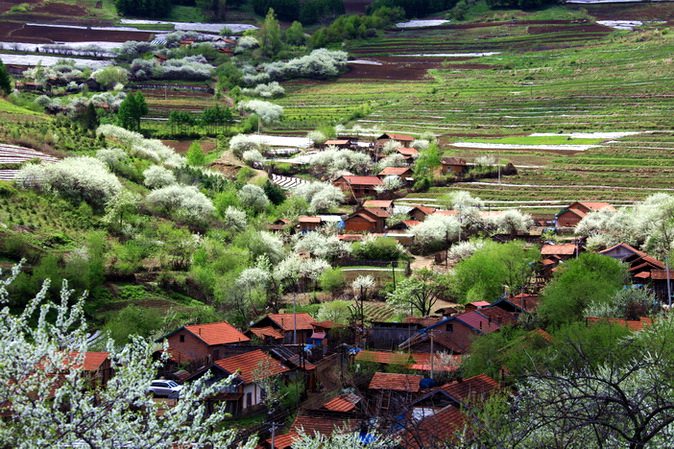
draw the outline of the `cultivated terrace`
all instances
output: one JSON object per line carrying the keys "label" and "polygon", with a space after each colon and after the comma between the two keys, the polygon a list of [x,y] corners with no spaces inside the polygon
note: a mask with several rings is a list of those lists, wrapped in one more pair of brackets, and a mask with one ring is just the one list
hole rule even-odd
{"label": "cultivated terrace", "polygon": [[299,449],[666,448],[674,437],[674,325],[671,321],[674,238],[673,3],[663,2],[493,0],[0,0],[0,448]]}

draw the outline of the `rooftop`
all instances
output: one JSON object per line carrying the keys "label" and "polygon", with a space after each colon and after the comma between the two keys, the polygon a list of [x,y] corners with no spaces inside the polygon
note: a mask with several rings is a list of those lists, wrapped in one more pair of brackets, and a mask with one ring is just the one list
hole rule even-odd
{"label": "rooftop", "polygon": [[253,383],[259,379],[270,377],[289,371],[289,369],[279,362],[267,354],[258,349],[253,351],[222,359],[216,361],[214,364],[231,374],[239,372],[238,376],[247,384]]}
{"label": "rooftop", "polygon": [[369,389],[384,390],[393,390],[397,391],[418,392],[420,389],[420,383],[423,379],[423,376],[419,375],[398,374],[377,372],[374,375],[369,385]]}

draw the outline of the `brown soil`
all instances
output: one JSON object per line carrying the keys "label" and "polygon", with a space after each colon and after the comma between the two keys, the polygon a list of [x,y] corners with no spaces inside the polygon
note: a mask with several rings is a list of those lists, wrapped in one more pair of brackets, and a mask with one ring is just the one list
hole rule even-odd
{"label": "brown soil", "polygon": [[11,10],[12,7],[21,4],[26,3],[31,4],[31,5],[40,3],[43,0],[4,0],[0,1],[0,13],[3,13]]}
{"label": "brown soil", "polygon": [[32,10],[33,13],[66,16],[86,16],[89,12],[84,8],[77,5],[72,5],[60,3],[49,3]]}
{"label": "brown soil", "polygon": [[[192,140],[183,141],[171,140],[164,140],[161,142],[172,148],[179,154],[186,154],[190,146],[194,141]],[[204,154],[208,153],[216,148],[216,142],[213,140],[204,140],[200,142]]]}
{"label": "brown soil", "polygon": [[568,8],[576,10],[585,9],[591,15],[599,20],[674,20],[674,8],[671,3],[655,3],[645,2],[637,4],[618,4],[614,3],[610,4],[601,4],[589,5],[585,4],[573,5],[570,4],[564,5]]}
{"label": "brown soil", "polygon": [[575,33],[603,33],[607,34],[613,31],[609,28],[602,25],[594,24],[587,25],[565,26],[533,26],[528,28],[528,34],[541,34],[566,32]]}
{"label": "brown soil", "polygon": [[17,41],[32,43],[52,43],[56,41],[63,42],[100,41],[117,42],[126,42],[127,40],[146,41],[150,40],[152,33],[144,32],[126,32],[102,30],[82,29],[69,29],[41,26],[28,25],[24,23],[0,22],[0,40]]}
{"label": "brown soil", "polygon": [[[422,58],[420,57],[386,57],[376,56],[376,57],[366,59],[378,62],[382,62],[384,65],[364,64],[349,64],[350,71],[340,77],[344,79],[363,79],[380,80],[384,82],[391,80],[415,80],[422,79],[427,76],[427,71],[431,69],[464,70],[471,70],[476,69],[487,70],[492,69],[496,66],[484,64],[442,64],[446,60],[441,57]],[[468,60],[476,58],[452,58],[452,61],[457,60]]]}

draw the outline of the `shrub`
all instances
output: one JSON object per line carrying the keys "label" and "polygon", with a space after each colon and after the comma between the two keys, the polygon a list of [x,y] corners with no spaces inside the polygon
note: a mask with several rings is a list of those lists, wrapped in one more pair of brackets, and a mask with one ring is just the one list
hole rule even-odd
{"label": "shrub", "polygon": [[263,211],[269,205],[269,201],[262,188],[251,184],[247,184],[241,188],[237,194],[239,201],[244,205],[251,208],[256,211]]}
{"label": "shrub", "polygon": [[354,243],[352,249],[354,256],[364,259],[377,260],[397,260],[406,254],[405,248],[394,239],[389,237],[385,237],[377,238],[371,237],[359,242]]}
{"label": "shrub", "polygon": [[250,100],[238,104],[239,111],[245,111],[254,113],[265,123],[271,123],[279,120],[283,114],[283,107],[272,103],[260,100]]}
{"label": "shrub", "polygon": [[344,201],[344,194],[341,189],[333,185],[319,182],[301,184],[293,189],[294,194],[304,199],[309,205],[312,212],[326,211],[337,206]]}
{"label": "shrub", "polygon": [[274,62],[263,65],[263,68],[271,79],[311,78],[322,79],[334,77],[346,71],[348,54],[343,51],[326,50],[324,47],[313,51],[308,55],[292,59],[286,62]]}
{"label": "shrub", "polygon": [[243,88],[241,91],[243,95],[265,98],[273,98],[280,97],[285,95],[285,90],[278,82],[274,81],[267,84],[260,84],[252,88]]}
{"label": "shrub", "polygon": [[119,148],[104,148],[96,151],[96,158],[101,161],[105,163],[110,169],[114,170],[118,170],[128,158],[127,153],[123,149]]}

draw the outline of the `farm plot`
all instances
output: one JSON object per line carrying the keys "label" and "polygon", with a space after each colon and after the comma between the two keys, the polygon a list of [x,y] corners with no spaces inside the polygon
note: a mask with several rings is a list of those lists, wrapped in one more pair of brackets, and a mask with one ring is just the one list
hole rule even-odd
{"label": "farm plot", "polygon": [[19,165],[25,162],[35,160],[50,163],[58,161],[56,157],[28,148],[0,143],[0,180],[7,181],[14,179],[19,170]]}

